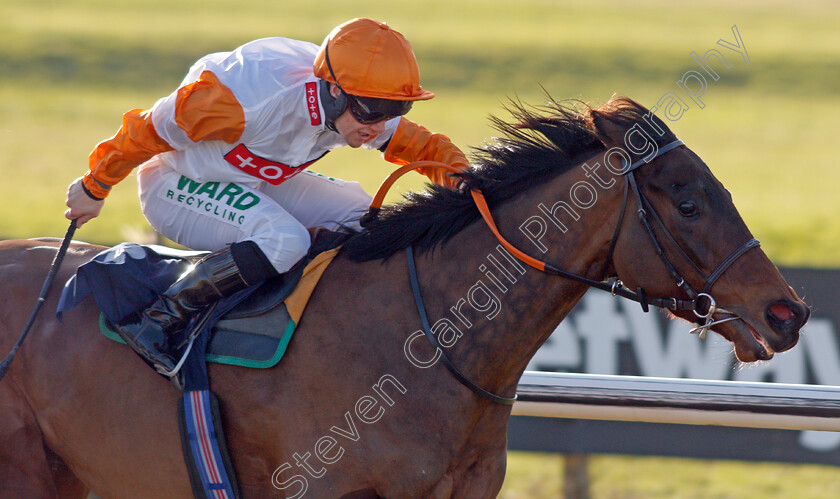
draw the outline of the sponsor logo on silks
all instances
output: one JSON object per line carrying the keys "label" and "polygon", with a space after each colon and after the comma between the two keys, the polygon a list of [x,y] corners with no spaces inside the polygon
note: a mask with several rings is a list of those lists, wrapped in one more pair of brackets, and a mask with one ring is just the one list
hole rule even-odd
{"label": "sponsor logo on silks", "polygon": [[306,103],[308,110],[311,123],[312,126],[316,126],[321,124],[321,117],[317,99],[317,84],[314,82],[307,82],[305,85]]}
{"label": "sponsor logo on silks", "polygon": [[257,205],[260,201],[259,197],[234,183],[209,182],[203,183],[195,181],[182,175],[178,182],[177,190],[168,189],[165,194],[166,198],[185,205],[195,211],[214,215],[224,221],[228,221],[242,225],[245,220],[244,212]]}
{"label": "sponsor logo on silks", "polygon": [[250,175],[265,181],[272,185],[278,185],[299,173],[325,155],[326,152],[317,158],[298,166],[292,166],[262,158],[254,154],[243,144],[239,144],[224,156],[224,159],[233,166]]}

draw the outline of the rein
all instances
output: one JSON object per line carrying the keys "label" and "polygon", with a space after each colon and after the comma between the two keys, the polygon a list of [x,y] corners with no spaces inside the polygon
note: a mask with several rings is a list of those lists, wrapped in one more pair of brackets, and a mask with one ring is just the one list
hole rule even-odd
{"label": "rein", "polygon": [[[736,314],[719,307],[710,292],[717,281],[742,255],[761,244],[753,237],[734,251],[707,276],[687,254],[670,232],[638,186],[634,172],[641,166],[684,144],[682,140],[675,140],[659,148],[655,154],[628,165],[624,161],[621,175],[626,179],[622,210],[609,247],[605,270],[609,268],[623,223],[630,192],[634,195],[639,219],[650,239],[658,256],[678,287],[684,291],[689,299],[649,297],[641,286],[635,291],[625,288],[621,280],[614,278],[599,281],[565,271],[556,266],[530,256],[514,246],[503,237],[497,227],[485,198],[479,190],[470,189],[470,193],[484,221],[502,245],[514,256],[524,263],[547,274],[562,277],[638,303],[648,313],[650,305],[664,309],[685,311],[690,309],[703,324],[691,329],[690,333],[698,332],[703,340],[710,328],[719,324],[740,319]],[[496,403],[504,405],[512,405],[516,398],[496,395],[481,388],[459,371],[446,354],[430,327],[418,283],[412,247],[406,248],[410,281],[425,335],[433,346],[439,351],[446,367],[460,382],[475,393]],[[371,203],[369,210],[360,220],[363,227],[378,216],[385,196],[396,180],[407,172],[420,168],[441,168],[453,173],[460,173],[459,169],[447,164],[431,161],[419,161],[402,166],[393,172],[384,180]],[[651,217],[704,281],[703,289],[699,293],[692,288],[668,258],[651,223]],[[717,321],[712,317],[718,312],[730,315]]]}
{"label": "rein", "polygon": [[475,393],[495,403],[502,405],[511,406],[516,400],[518,396],[508,397],[500,396],[486,390],[477,385],[459,370],[448,356],[437,338],[432,331],[430,326],[419,286],[419,281],[417,277],[415,261],[412,246],[407,246],[406,251],[410,281],[413,293],[423,327],[423,332],[434,348],[439,351],[444,364],[457,380]]}

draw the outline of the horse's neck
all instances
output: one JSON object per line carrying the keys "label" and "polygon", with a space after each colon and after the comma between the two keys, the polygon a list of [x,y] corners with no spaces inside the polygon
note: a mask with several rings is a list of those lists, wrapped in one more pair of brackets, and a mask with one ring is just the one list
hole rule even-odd
{"label": "horse's neck", "polygon": [[[439,327],[435,332],[449,341],[458,340],[446,351],[459,367],[485,388],[509,395],[529,361],[559,323],[586,292],[585,286],[557,276],[551,276],[519,262],[503,249],[483,221],[469,226],[440,250],[424,257],[420,263],[421,278],[431,323]],[[576,168],[529,191],[493,210],[494,217],[502,235],[516,247],[529,254],[564,270],[599,280],[606,265],[606,257],[620,209],[621,185],[603,189],[588,181],[598,196],[587,209],[580,206],[587,201],[582,187],[573,195],[570,190],[577,182],[587,181],[581,169]],[[561,206],[567,206],[571,213],[565,211]],[[577,200],[570,199],[576,193]]]}

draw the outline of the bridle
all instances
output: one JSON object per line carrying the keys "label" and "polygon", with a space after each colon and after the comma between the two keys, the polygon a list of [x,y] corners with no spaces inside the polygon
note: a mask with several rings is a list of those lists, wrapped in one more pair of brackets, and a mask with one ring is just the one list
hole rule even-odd
{"label": "bridle", "polygon": [[[689,298],[685,299],[674,297],[650,297],[641,286],[634,291],[625,287],[617,277],[599,281],[565,271],[556,266],[529,256],[508,242],[499,232],[483,194],[478,189],[469,190],[482,217],[502,245],[514,256],[524,263],[547,274],[559,276],[612,294],[639,303],[644,312],[648,312],[650,306],[676,311],[692,311],[700,324],[689,332],[698,333],[704,339],[707,332],[713,326],[742,318],[735,314],[718,306],[711,293],[716,282],[737,260],[751,249],[761,244],[753,237],[731,253],[708,275],[697,265],[676,240],[639,187],[635,177],[635,170],[651,161],[684,144],[682,140],[675,140],[657,149],[655,153],[628,165],[627,161],[623,160],[621,175],[626,181],[621,211],[610,243],[604,273],[610,268],[627,209],[630,191],[636,200],[638,218],[647,233],[657,255],[676,284]],[[481,396],[501,405],[512,405],[516,398],[499,396],[481,388],[456,368],[431,330],[420,293],[412,247],[406,248],[410,281],[426,337],[439,352],[445,365],[462,384]],[[450,165],[429,161],[420,161],[403,166],[392,173],[382,184],[372,202],[368,212],[361,220],[363,226],[378,215],[386,193],[397,179],[405,173],[420,168],[441,168],[457,174],[460,170]],[[678,251],[704,281],[701,291],[696,291],[676,268],[666,254],[650,220],[657,224]],[[720,313],[729,316],[715,321],[714,315]]]}
{"label": "bridle", "polygon": [[[682,140],[675,140],[660,148],[651,158],[638,160],[628,166],[624,162],[622,174],[626,181],[626,186],[622,210],[610,247],[607,260],[607,266],[611,264],[613,254],[621,228],[628,201],[627,193],[632,190],[636,201],[638,217],[649,237],[657,254],[678,288],[682,289],[690,299],[690,307],[677,308],[677,298],[671,298],[674,307],[662,307],[674,310],[692,310],[698,319],[706,321],[703,325],[692,329],[691,333],[699,332],[701,338],[705,338],[706,333],[712,326],[738,319],[737,315],[718,307],[711,293],[712,288],[721,276],[743,255],[751,249],[761,244],[756,238],[751,238],[727,256],[710,275],[706,275],[676,240],[639,187],[635,177],[635,170],[644,164],[684,144]],[[667,256],[650,222],[651,217],[683,257],[704,281],[703,289],[698,293],[678,271]],[[732,316],[715,322],[712,316],[717,312],[729,314]],[[637,292],[641,297],[645,296],[643,288],[639,287]],[[642,299],[642,308],[647,313],[647,307]],[[620,285],[621,281],[616,279],[615,283]],[[708,306],[702,306],[705,300]]]}

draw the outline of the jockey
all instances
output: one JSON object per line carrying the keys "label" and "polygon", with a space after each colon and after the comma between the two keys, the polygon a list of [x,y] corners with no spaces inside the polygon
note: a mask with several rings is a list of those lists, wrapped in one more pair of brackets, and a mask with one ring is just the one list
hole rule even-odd
{"label": "jockey", "polygon": [[[178,90],[156,102],[150,110],[132,110],[123,115],[123,124],[115,136],[98,144],[90,155],[90,171],[68,186],[66,218],[76,219],[79,226],[98,215],[111,188],[137,167],[141,209],[155,231],[188,248],[212,252],[188,271],[141,314],[118,325],[120,336],[159,371],[172,371],[177,363],[169,337],[183,330],[193,313],[224,297],[290,270],[306,253],[310,244],[309,227],[355,226],[372,199],[357,183],[330,178],[305,170],[332,149],[345,146],[382,150],[385,160],[400,165],[419,160],[434,160],[466,169],[468,159],[446,136],[434,133],[404,118],[414,101],[430,99],[434,94],[420,87],[417,62],[407,39],[384,23],[361,17],[338,26],[319,45],[278,37],[252,41],[231,52],[209,54],[194,64]],[[436,183],[451,187],[453,180],[439,170],[419,171]]]}

